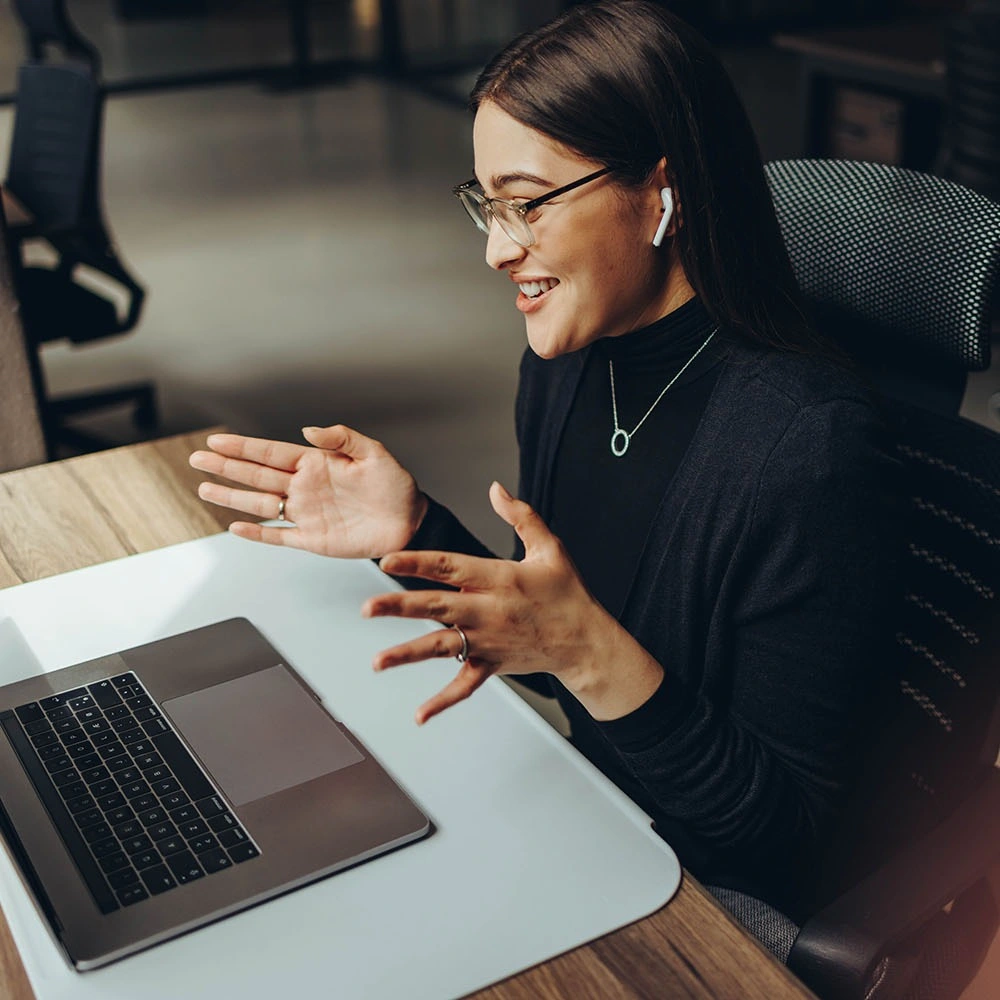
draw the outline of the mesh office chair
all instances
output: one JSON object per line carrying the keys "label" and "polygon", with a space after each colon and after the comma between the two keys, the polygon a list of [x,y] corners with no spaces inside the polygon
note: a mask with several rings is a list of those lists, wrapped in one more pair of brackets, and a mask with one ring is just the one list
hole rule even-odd
{"label": "mesh office chair", "polygon": [[993,286],[1000,258],[996,237],[1000,206],[958,184],[910,170],[874,163],[828,160],[791,160],[768,163],[766,170],[775,207],[796,276],[819,330],[849,351],[885,393],[943,413],[958,413],[969,372],[989,368]]}
{"label": "mesh office chair", "polygon": [[[886,399],[885,410],[894,429],[901,476],[904,549],[898,614],[890,624],[899,658],[887,666],[888,698],[877,748],[866,762],[863,778],[824,863],[813,916],[800,928],[760,901],[728,890],[713,890],[724,904],[824,1000],[954,1000],[973,977],[998,927],[998,912],[987,875],[1000,861],[1000,640],[1000,436],[982,426],[900,399]],[[809,301],[820,305],[827,333],[853,351],[861,348],[888,363],[907,349],[946,368],[946,375],[988,361],[988,314],[1000,264],[1000,207],[947,182],[891,167],[830,161],[784,161],[766,168],[794,268]],[[921,399],[932,367],[907,360],[907,380],[879,370],[889,388]]]}
{"label": "mesh office chair", "polygon": [[[100,197],[100,158],[103,105],[97,53],[74,30],[65,13],[63,0],[17,0],[16,7],[26,27],[29,48],[35,57],[19,69],[16,106],[6,187],[30,213],[32,222],[9,229],[16,284],[22,307],[22,318],[34,372],[50,454],[62,443],[88,450],[104,442],[66,422],[73,415],[131,403],[137,425],[146,429],[155,425],[156,415],[153,386],[146,382],[62,398],[50,398],[38,354],[44,344],[64,338],[78,345],[126,333],[138,323],[145,292],[122,263],[104,221]],[[111,280],[127,300],[121,316],[113,300],[78,280],[81,265]],[[56,267],[28,266],[21,257],[24,245],[35,238],[45,240],[58,256]],[[41,61],[49,45],[55,45],[68,61],[58,63]]]}

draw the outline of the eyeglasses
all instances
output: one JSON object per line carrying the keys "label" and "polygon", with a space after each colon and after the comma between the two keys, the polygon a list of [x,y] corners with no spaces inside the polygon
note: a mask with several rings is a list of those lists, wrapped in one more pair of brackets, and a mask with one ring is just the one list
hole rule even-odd
{"label": "eyeglasses", "polygon": [[453,188],[453,193],[460,201],[471,219],[482,232],[489,234],[492,222],[494,218],[507,236],[521,247],[528,248],[536,242],[526,217],[530,212],[560,195],[567,193],[610,172],[612,168],[606,167],[567,185],[560,187],[537,198],[521,202],[498,198],[489,198],[476,189],[480,183],[474,178]]}

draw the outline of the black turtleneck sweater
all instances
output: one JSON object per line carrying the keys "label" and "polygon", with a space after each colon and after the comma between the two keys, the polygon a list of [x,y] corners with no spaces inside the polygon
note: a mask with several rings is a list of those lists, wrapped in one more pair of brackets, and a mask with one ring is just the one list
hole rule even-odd
{"label": "black turtleneck sweater", "polygon": [[[705,882],[742,889],[800,918],[807,910],[819,852],[836,821],[866,738],[863,713],[888,652],[885,621],[893,590],[893,555],[898,545],[889,511],[891,476],[880,420],[867,392],[853,376],[825,360],[753,346],[720,333],[655,407],[621,459],[610,455],[612,424],[608,358],[614,361],[620,425],[630,432],[662,389],[712,329],[704,309],[695,300],[647,329],[546,361],[527,350],[522,360],[515,417],[521,465],[519,493],[563,539],[591,590],[665,670],[664,682],[646,703],[622,719],[598,722],[555,679],[543,675],[570,718],[575,745],[645,810],[688,869]],[[411,548],[491,555],[444,507],[432,501]]]}
{"label": "black turtleneck sweater", "polygon": [[695,355],[715,328],[700,302],[694,298],[679,309],[642,330],[598,342],[591,351],[566,422],[552,475],[552,504],[548,525],[566,546],[588,588],[612,615],[620,616],[655,510],[687,449],[714,386],[725,344],[718,332],[659,401],[632,439],[625,454],[617,458],[609,445],[614,428],[609,363],[613,364],[619,425],[630,433],[665,387]]}

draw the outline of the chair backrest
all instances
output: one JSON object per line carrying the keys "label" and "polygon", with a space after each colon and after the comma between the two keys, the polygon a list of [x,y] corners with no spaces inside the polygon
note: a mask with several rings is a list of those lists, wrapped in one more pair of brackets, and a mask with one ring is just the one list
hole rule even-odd
{"label": "chair backrest", "polygon": [[14,7],[23,25],[29,49],[34,60],[43,60],[46,45],[55,44],[66,57],[85,60],[96,77],[100,75],[100,54],[78,31],[66,12],[66,0],[14,0]]}
{"label": "chair backrest", "polygon": [[29,210],[42,230],[67,230],[101,226],[98,177],[102,105],[99,85],[88,69],[77,64],[52,65],[31,62],[19,69],[15,115],[6,185]]}
{"label": "chair backrest", "polygon": [[888,680],[892,687],[891,710],[875,722],[880,729],[877,749],[868,758],[861,785],[836,847],[842,874],[831,872],[829,878],[847,884],[876,866],[902,844],[926,832],[948,815],[997,766],[1000,747],[1000,434],[960,417],[948,417],[902,403],[892,406],[900,464],[904,545],[901,566],[901,604],[893,625],[897,657]]}
{"label": "chair backrest", "polygon": [[767,163],[765,171],[793,269],[820,331],[852,353],[885,393],[943,412],[957,413],[968,371],[984,370],[990,364],[990,331],[994,288],[1000,268],[1000,205],[951,181],[884,164],[831,160],[789,160]]}
{"label": "chair backrest", "polygon": [[46,449],[34,380],[21,326],[17,301],[13,288],[7,252],[7,239],[2,204],[0,204],[0,472],[41,463],[46,460]]}

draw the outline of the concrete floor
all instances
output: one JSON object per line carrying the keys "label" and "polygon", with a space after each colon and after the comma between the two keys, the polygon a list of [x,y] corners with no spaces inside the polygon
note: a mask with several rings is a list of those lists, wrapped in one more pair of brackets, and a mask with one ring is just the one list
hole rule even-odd
{"label": "concrete floor", "polygon": [[[486,542],[504,554],[510,548],[509,531],[491,512],[486,493],[492,478],[517,485],[512,415],[516,368],[525,340],[509,282],[488,271],[483,242],[449,192],[471,173],[470,121],[462,111],[373,78],[357,78],[341,86],[273,94],[251,84],[113,97],[107,104],[103,181],[107,214],[124,255],[150,292],[145,313],[134,335],[82,349],[53,345],[44,354],[53,389],[69,390],[152,376],[159,389],[164,434],[220,423],[243,433],[294,439],[305,424],[348,423],[385,442],[429,491],[452,508]],[[230,62],[283,61],[289,51],[281,23],[265,12],[227,36],[225,23],[120,26],[107,20],[107,1],[83,0],[74,7],[91,37],[101,38],[108,78],[213,66],[221,44]],[[753,118],[766,159],[795,155],[796,68],[791,56],[759,47],[732,47],[724,55]],[[349,31],[320,31],[320,55],[372,51],[371,2],[327,6]],[[965,414],[1000,428],[986,401],[1000,386],[1000,365],[971,381]],[[0,5],[0,91],[11,88],[20,51],[7,5]],[[1000,942],[979,980],[967,993],[968,1000],[983,1000],[1000,992]],[[479,39],[504,30],[504,23],[486,23],[462,29]],[[10,110],[0,108],[0,163],[5,162]]]}

